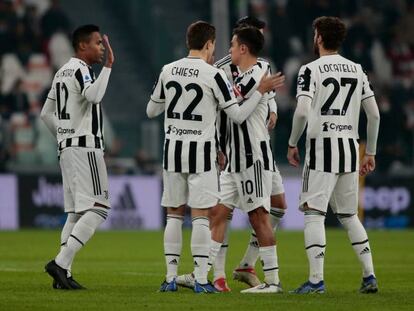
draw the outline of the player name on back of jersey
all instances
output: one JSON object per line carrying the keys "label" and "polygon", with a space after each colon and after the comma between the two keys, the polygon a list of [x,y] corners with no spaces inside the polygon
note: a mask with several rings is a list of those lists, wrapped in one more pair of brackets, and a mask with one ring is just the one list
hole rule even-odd
{"label": "player name on back of jersey", "polygon": [[357,73],[357,69],[356,65],[340,63],[331,64],[333,63],[329,64],[325,64],[321,65],[318,66],[320,73],[339,72],[344,72]]}
{"label": "player name on back of jersey", "polygon": [[173,75],[177,75],[185,77],[193,77],[198,78],[199,73],[199,69],[193,68],[184,67],[180,67],[174,66],[173,68],[172,66],[171,73]]}
{"label": "player name on back of jersey", "polygon": [[75,69],[66,69],[60,72],[57,72],[56,77],[72,77],[74,74],[75,73]]}

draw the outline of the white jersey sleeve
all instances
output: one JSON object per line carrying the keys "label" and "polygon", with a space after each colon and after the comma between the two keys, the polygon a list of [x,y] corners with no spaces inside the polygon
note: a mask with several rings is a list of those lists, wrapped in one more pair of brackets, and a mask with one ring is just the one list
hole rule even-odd
{"label": "white jersey sleeve", "polygon": [[366,71],[362,69],[362,66],[361,68],[363,72],[363,76],[362,81],[363,79],[362,92],[362,101],[363,101],[368,98],[374,96],[374,92],[372,87],[368,79],[368,77]]}
{"label": "white jersey sleeve", "polygon": [[164,104],[165,102],[165,93],[164,93],[162,80],[163,74],[163,68],[158,78],[154,84],[151,95],[150,99],[154,102],[160,104]]}
{"label": "white jersey sleeve", "polygon": [[78,70],[75,74],[78,90],[81,95],[85,97],[85,93],[87,89],[91,86],[94,80],[95,80],[93,75],[94,74],[89,71],[88,67],[82,66],[80,66]]}
{"label": "white jersey sleeve", "polygon": [[214,77],[215,83],[213,83],[214,87],[213,88],[213,92],[218,102],[218,105],[220,109],[225,109],[234,104],[236,104],[235,95],[234,97],[233,89],[225,74],[222,71],[218,70]]}
{"label": "white jersey sleeve", "polygon": [[300,69],[297,80],[297,93],[296,98],[300,97],[301,96],[306,96],[312,99],[313,99],[315,92],[315,78],[312,71],[308,66],[304,65]]}

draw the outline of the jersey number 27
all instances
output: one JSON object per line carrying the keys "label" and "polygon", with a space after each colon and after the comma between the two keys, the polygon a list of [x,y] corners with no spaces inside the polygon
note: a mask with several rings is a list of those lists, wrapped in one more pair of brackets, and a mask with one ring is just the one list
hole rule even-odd
{"label": "jersey number 27", "polygon": [[[326,79],[322,82],[323,86],[327,87],[328,85],[332,84],[334,88],[332,92],[325,102],[321,108],[321,115],[342,115],[342,116],[346,115],[347,110],[349,106],[350,101],[355,90],[357,85],[357,79],[353,78],[348,78],[344,77],[340,79],[340,83],[335,78],[331,77]],[[342,109],[332,109],[330,108],[340,91],[341,86],[345,86],[349,84],[350,86],[348,93],[343,104]]]}

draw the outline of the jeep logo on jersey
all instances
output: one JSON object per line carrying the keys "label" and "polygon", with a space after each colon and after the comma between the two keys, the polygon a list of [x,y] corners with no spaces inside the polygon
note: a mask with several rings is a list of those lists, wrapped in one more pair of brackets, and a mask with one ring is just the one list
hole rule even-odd
{"label": "jeep logo on jersey", "polygon": [[339,132],[346,130],[348,131],[352,131],[353,128],[352,125],[344,125],[332,123],[326,122],[325,121],[322,125],[323,129],[324,132],[328,132],[329,130],[333,130]]}
{"label": "jeep logo on jersey", "polygon": [[181,129],[176,127],[172,125],[169,125],[167,130],[166,134],[175,134],[179,136],[186,135],[202,135],[202,131],[201,130],[185,129]]}

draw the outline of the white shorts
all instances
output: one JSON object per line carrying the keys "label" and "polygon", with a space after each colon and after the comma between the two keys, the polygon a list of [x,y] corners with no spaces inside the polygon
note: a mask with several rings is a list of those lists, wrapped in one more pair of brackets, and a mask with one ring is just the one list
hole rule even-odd
{"label": "white shorts", "polygon": [[326,213],[327,211],[328,203],[330,203],[332,210],[335,214],[355,214],[358,210],[358,172],[340,173],[333,173],[311,170],[306,165],[303,172],[303,177],[302,192],[300,196],[300,208],[303,212],[303,206],[306,202],[309,207]]}
{"label": "white shorts", "polygon": [[270,197],[272,185],[272,172],[263,169],[262,162],[258,161],[252,166],[243,172],[237,173],[233,173],[223,172],[220,176],[221,198],[220,203],[232,209],[238,208],[247,213],[262,206],[268,211],[270,211]]}
{"label": "white shorts", "polygon": [[185,204],[192,208],[199,209],[209,208],[217,205],[219,197],[219,177],[217,169],[214,168],[207,172],[197,173],[183,173],[169,172],[165,170],[163,172],[163,193],[161,205],[165,207],[171,207],[175,208]]}
{"label": "white shorts", "polygon": [[278,169],[276,165],[275,166],[275,170],[276,171],[272,172],[272,187],[271,194],[272,196],[281,194],[285,192],[283,184],[282,178]]}
{"label": "white shorts", "polygon": [[103,151],[99,149],[76,147],[70,147],[63,150],[60,156],[60,165],[62,173],[63,186],[64,190],[64,206],[65,212],[72,212],[79,213],[92,208],[97,203],[110,207],[108,187],[108,179],[106,167],[103,156]]}

